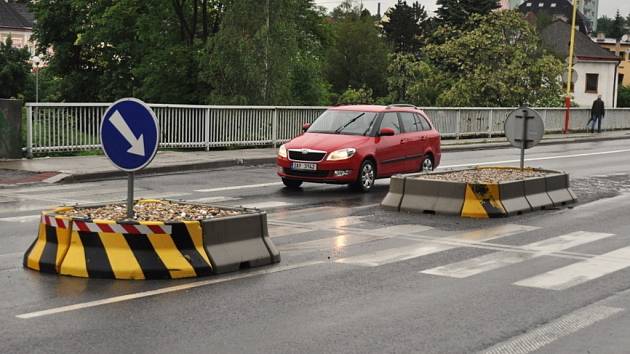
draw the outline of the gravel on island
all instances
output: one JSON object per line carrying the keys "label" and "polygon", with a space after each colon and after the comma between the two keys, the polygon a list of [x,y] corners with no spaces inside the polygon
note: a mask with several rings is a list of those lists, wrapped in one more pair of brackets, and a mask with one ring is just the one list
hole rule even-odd
{"label": "gravel on island", "polygon": [[416,178],[425,179],[458,182],[473,184],[478,183],[494,183],[516,181],[528,178],[541,177],[545,176],[548,174],[540,170],[513,168],[474,168],[472,169],[462,170],[440,173],[430,173],[419,176]]}
{"label": "gravel on island", "polygon": [[[205,205],[179,203],[170,201],[140,201],[134,205],[134,221],[197,221],[207,219],[238,215],[243,212],[240,211]],[[72,209],[58,213],[58,214],[75,218],[88,218],[94,220],[114,220],[116,221],[127,220],[127,206],[123,203],[118,203],[98,207],[88,208],[76,207]]]}

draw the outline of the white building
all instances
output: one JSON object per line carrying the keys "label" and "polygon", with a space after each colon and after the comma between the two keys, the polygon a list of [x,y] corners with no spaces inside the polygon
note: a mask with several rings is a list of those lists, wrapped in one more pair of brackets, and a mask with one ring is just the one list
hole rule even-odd
{"label": "white building", "polygon": [[[616,55],[596,44],[591,38],[579,31],[576,31],[574,56],[575,60],[574,70],[577,74],[577,80],[573,87],[573,99],[580,107],[590,107],[600,93],[607,107],[616,107],[617,103],[618,73],[620,60]],[[542,31],[541,36],[544,45],[561,58],[568,58],[571,26],[559,20],[554,22]]]}
{"label": "white building", "polygon": [[8,0],[0,0],[0,42],[4,43],[8,37],[11,37],[14,47],[21,48],[28,48],[32,55],[35,51],[35,43],[31,39],[34,20],[33,14],[28,9],[26,4],[13,2]]}

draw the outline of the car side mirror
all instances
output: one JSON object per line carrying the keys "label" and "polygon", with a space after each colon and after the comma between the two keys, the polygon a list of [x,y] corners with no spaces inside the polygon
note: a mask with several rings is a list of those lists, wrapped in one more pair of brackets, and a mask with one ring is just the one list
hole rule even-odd
{"label": "car side mirror", "polygon": [[303,132],[305,132],[310,128],[311,124],[309,123],[305,123],[302,128]]}
{"label": "car side mirror", "polygon": [[394,129],[390,128],[381,128],[379,132],[379,136],[394,136],[395,134],[395,133]]}

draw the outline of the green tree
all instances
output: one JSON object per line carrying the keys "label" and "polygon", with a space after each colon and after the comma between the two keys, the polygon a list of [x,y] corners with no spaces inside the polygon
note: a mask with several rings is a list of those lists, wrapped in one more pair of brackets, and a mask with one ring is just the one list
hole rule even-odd
{"label": "green tree", "polygon": [[437,0],[437,8],[436,13],[439,25],[460,28],[470,26],[471,24],[475,25],[476,23],[469,21],[473,15],[477,14],[481,15],[485,15],[498,8],[499,6],[499,2],[495,0]]}
{"label": "green tree", "polygon": [[615,17],[612,22],[612,25],[608,33],[608,36],[615,39],[619,40],[625,34],[625,20],[621,15],[619,10],[617,10]]}
{"label": "green tree", "polygon": [[385,76],[387,65],[387,56],[389,52],[389,48],[376,27],[373,18],[363,13],[351,13],[345,15],[342,19],[334,22],[332,26],[332,43],[327,50],[325,71],[327,79],[335,92],[341,93],[349,87],[365,87],[371,89],[377,97],[384,96],[387,90]]}
{"label": "green tree", "polygon": [[374,104],[373,92],[370,88],[362,87],[358,89],[355,89],[350,86],[339,96],[337,103],[350,105],[351,104]]}
{"label": "green tree", "polygon": [[382,22],[383,30],[387,38],[393,45],[395,51],[417,54],[422,45],[422,37],[424,36],[427,25],[427,13],[424,7],[416,1],[410,7],[405,0],[398,0],[394,7],[389,8],[385,14],[388,20]]}
{"label": "green tree", "polygon": [[55,54],[49,58],[49,65],[52,75],[60,79],[58,87],[62,99],[73,101],[110,101],[120,97],[134,95],[147,100],[194,102],[198,96],[197,92],[202,92],[207,88],[200,84],[197,75],[200,57],[197,53],[211,35],[221,14],[222,3],[211,0],[122,0],[113,2],[102,0],[42,0],[33,2],[31,6],[36,18],[34,34],[42,52],[52,47]]}
{"label": "green tree", "polygon": [[630,107],[630,86],[620,86],[618,90],[618,101],[617,103],[618,107]]}
{"label": "green tree", "polygon": [[476,29],[466,32],[444,44],[427,46],[426,52],[433,62],[446,64],[446,74],[454,84],[438,97],[438,104],[449,106],[517,106],[524,103],[535,105],[554,106],[562,104],[562,88],[558,78],[563,69],[562,61],[545,53],[535,29],[515,11],[490,12],[487,16],[476,15],[470,20],[480,24]]}
{"label": "green tree", "polygon": [[29,58],[29,53],[27,49],[14,48],[10,35],[4,43],[0,42],[0,83],[0,98],[16,98],[24,94],[25,88],[28,78],[30,67],[28,62]]}
{"label": "green tree", "polygon": [[204,59],[209,64],[202,70],[202,77],[215,88],[208,100],[213,103],[242,104],[268,104],[287,105],[296,102],[303,104],[320,104],[327,100],[327,92],[321,71],[322,43],[327,37],[321,14],[311,0],[268,0],[270,1],[250,2],[235,1],[227,8],[224,20],[219,32],[208,44]]}
{"label": "green tree", "polygon": [[432,65],[409,54],[396,53],[389,56],[389,65],[387,71],[387,78],[389,93],[388,98],[390,102],[411,103],[420,106],[431,106],[435,105],[440,94],[449,88],[449,80],[445,75]]}
{"label": "green tree", "polygon": [[608,36],[613,26],[613,20],[605,15],[602,15],[604,16],[598,18],[597,23],[597,32],[599,32],[603,33],[607,36]]}

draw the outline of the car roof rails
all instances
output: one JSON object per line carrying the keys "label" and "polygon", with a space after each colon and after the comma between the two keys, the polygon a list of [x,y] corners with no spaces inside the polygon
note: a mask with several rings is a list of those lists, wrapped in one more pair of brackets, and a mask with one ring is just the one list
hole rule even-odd
{"label": "car roof rails", "polygon": [[386,109],[390,109],[392,107],[405,107],[417,109],[419,108],[414,105],[410,104],[391,104],[387,106]]}

